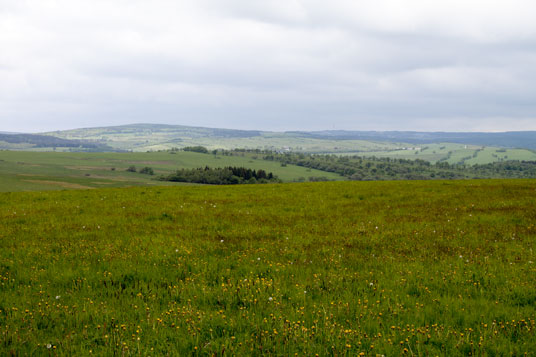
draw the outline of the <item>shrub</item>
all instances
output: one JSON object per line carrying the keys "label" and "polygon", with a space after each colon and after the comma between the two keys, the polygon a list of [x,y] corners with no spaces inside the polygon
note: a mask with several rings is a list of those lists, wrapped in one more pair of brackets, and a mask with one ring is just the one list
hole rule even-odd
{"label": "shrub", "polygon": [[202,146],[188,146],[183,148],[184,151],[188,151],[202,153],[208,153],[208,149]]}
{"label": "shrub", "polygon": [[154,172],[152,168],[150,167],[145,167],[141,169],[140,170],[139,172],[143,174],[154,175]]}

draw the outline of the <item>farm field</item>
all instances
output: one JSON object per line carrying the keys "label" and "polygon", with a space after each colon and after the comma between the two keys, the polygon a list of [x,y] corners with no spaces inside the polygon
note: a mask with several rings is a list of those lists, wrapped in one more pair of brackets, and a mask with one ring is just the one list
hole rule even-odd
{"label": "farm field", "polygon": [[359,152],[344,154],[361,155],[367,157],[371,156],[396,158],[413,160],[418,159],[433,162],[443,161],[451,164],[464,164],[469,165],[480,164],[484,164],[501,161],[514,160],[536,161],[536,154],[533,150],[494,147],[490,147],[449,143],[436,143],[431,144],[412,145],[406,148],[398,150]]}
{"label": "farm field", "polygon": [[[168,174],[180,168],[194,168],[208,166],[214,167],[235,166],[242,166],[254,169],[263,169],[276,175],[282,180],[286,182],[294,181],[302,178],[306,180],[310,177],[325,177],[332,180],[339,180],[344,179],[339,175],[323,171],[290,165],[283,167],[277,162],[265,161],[260,158],[256,159],[251,156],[224,156],[181,151],[172,153],[167,152],[133,153],[87,153],[53,152],[5,151],[0,151],[0,191],[54,190],[76,188],[81,189],[105,187],[114,187],[158,185],[177,185],[173,183],[154,180],[159,174]],[[135,165],[138,170],[146,166],[154,169],[155,176],[151,176],[135,172],[126,172],[127,167]]]}
{"label": "farm field", "polygon": [[536,269],[533,249],[536,238],[536,180],[476,180],[458,181],[338,182],[280,184],[275,185],[140,187],[61,191],[0,193],[0,354],[5,355],[165,355],[350,355],[530,355],[536,351]]}

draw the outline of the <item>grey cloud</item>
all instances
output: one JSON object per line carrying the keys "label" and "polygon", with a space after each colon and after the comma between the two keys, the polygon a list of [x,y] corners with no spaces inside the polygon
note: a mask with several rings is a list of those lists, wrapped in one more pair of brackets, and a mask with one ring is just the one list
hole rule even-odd
{"label": "grey cloud", "polygon": [[136,122],[153,122],[258,129],[292,129],[501,130],[505,118],[517,129],[536,129],[536,26],[530,14],[536,13],[536,5],[529,1],[516,0],[508,3],[454,0],[448,3],[409,1],[402,7],[396,0],[379,0],[372,3],[337,0],[331,2],[279,0],[259,2],[233,0],[211,1],[46,1],[8,2],[0,0],[0,46],[3,50],[0,54],[0,130],[38,130]]}

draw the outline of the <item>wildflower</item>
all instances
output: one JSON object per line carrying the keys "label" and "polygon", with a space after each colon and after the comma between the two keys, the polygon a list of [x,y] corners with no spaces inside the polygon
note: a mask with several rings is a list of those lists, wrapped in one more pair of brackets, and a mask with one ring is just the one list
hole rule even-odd
{"label": "wildflower", "polygon": [[52,346],[50,343],[46,345],[47,349],[51,349],[52,347]]}
{"label": "wildflower", "polygon": [[223,239],[219,241],[222,243],[225,241]]}
{"label": "wildflower", "polygon": [[373,286],[374,285],[371,281],[369,284],[369,286]]}
{"label": "wildflower", "polygon": [[271,297],[269,297],[268,300],[271,301],[274,299]]}
{"label": "wildflower", "polygon": [[260,261],[260,259],[262,258],[258,257],[257,260]]}
{"label": "wildflower", "polygon": [[54,298],[57,300],[61,298],[61,297],[62,296],[58,295]]}

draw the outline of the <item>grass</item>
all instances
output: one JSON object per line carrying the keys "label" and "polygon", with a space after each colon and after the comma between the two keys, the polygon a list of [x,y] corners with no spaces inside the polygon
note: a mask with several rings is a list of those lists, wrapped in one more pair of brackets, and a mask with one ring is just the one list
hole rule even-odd
{"label": "grass", "polygon": [[480,180],[474,181],[342,182],[216,187],[139,187],[114,189],[0,193],[0,355],[111,355],[115,354],[170,355],[347,355],[520,355],[536,351],[536,269],[534,265],[536,180]]}
{"label": "grass", "polygon": [[[173,148],[202,145],[210,149],[225,149],[229,150],[237,148],[269,150],[275,151],[288,150],[297,153],[330,154],[387,157],[405,159],[419,159],[432,162],[445,161],[451,164],[485,164],[499,161],[514,160],[529,160],[536,161],[536,152],[528,149],[489,147],[442,142],[422,144],[399,142],[404,139],[404,134],[392,136],[389,141],[377,140],[357,140],[335,139],[328,137],[310,137],[306,133],[245,131],[161,125],[139,124],[117,127],[87,128],[45,133],[48,135],[71,140],[86,140],[108,145],[115,149],[139,152],[166,150]],[[37,147],[33,144],[12,144],[0,141],[0,148],[15,150],[48,151],[68,152],[72,150],[84,150],[79,148],[57,147]],[[529,145],[529,141],[525,138],[518,141],[506,140],[508,145]],[[430,133],[422,133],[425,137]],[[475,137],[476,142],[481,142]]]}
{"label": "grass", "polygon": [[482,151],[477,152],[477,157],[470,159],[464,162],[470,165],[477,164],[481,164],[490,162],[501,161],[515,160],[536,161],[536,154],[534,151],[523,149],[504,149],[492,147],[486,147]]}
{"label": "grass", "polygon": [[0,151],[0,191],[58,190],[68,188],[85,188],[114,187],[158,185],[162,182],[155,181],[155,177],[138,173],[126,172],[127,167],[133,165],[140,169],[146,166],[153,168],[157,177],[160,173],[166,175],[180,168],[194,168],[208,166],[214,167],[235,166],[242,166],[253,169],[263,169],[268,172],[272,172],[285,182],[295,181],[301,178],[317,177],[322,176],[332,180],[342,180],[341,176],[336,174],[292,165],[282,166],[276,162],[262,160],[262,155],[255,159],[254,155],[236,156],[230,156],[206,154],[190,152],[178,152],[174,154],[167,152],[133,153],[84,153],[54,152]]}
{"label": "grass", "polygon": [[138,152],[164,150],[179,147],[202,145],[211,149],[230,149],[241,148],[271,150],[277,150],[288,148],[300,152],[323,153],[333,153],[353,151],[372,151],[392,149],[400,145],[396,143],[359,140],[339,140],[308,138],[293,133],[271,132],[251,132],[245,135],[240,135],[237,131],[229,130],[226,135],[216,132],[212,129],[177,126],[155,126],[142,124],[125,127],[90,128],[69,130],[49,133],[47,134],[67,139],[79,139],[97,141],[105,140],[107,144],[117,149],[133,150]]}
{"label": "grass", "polygon": [[501,148],[497,147],[489,147],[449,143],[436,143],[430,144],[411,145],[406,148],[398,150],[390,150],[363,152],[347,153],[354,155],[386,157],[405,159],[419,159],[429,161],[433,163],[440,161],[445,161],[451,164],[463,163],[467,165],[484,164],[500,161],[517,160],[536,161],[536,152],[526,149]]}

